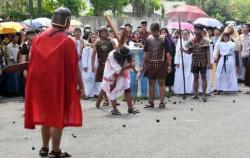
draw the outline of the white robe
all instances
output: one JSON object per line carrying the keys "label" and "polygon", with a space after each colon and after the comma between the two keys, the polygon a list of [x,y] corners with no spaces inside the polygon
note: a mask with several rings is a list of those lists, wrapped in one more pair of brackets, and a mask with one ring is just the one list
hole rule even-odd
{"label": "white robe", "polygon": [[[117,62],[114,58],[113,53],[114,55],[114,50],[110,52],[107,60],[105,64],[105,66],[102,83],[102,91],[103,89],[106,93],[107,97],[111,100],[115,100],[122,95],[123,95],[125,90],[130,88],[130,74],[129,70],[123,70],[122,72],[122,68]],[[114,83],[115,82],[116,82],[116,86],[111,92],[110,88],[110,85]],[[119,75],[116,80],[114,76],[119,74]]]}
{"label": "white robe", "polygon": [[[184,87],[183,76],[182,61],[180,48],[180,42],[179,40],[176,46],[175,64],[179,64],[180,65],[178,69],[176,66],[175,77],[175,79],[173,88],[172,89],[175,94],[184,94]],[[192,55],[191,54],[183,53],[184,66],[185,80],[186,89],[186,93],[189,94],[193,93],[193,80],[194,78],[192,73],[191,72]],[[185,46],[188,41],[184,41],[184,39],[182,44],[185,49],[186,49]]]}
{"label": "white robe", "polygon": [[[95,82],[95,73],[92,72],[92,66],[91,61],[93,50],[94,49],[90,47],[87,47],[83,48],[81,63],[82,75],[82,76],[85,88],[85,95],[89,97],[95,97],[93,96],[98,95],[101,89],[100,83]],[[87,68],[88,70],[86,72],[82,69]],[[97,64],[95,64],[95,67],[97,67]]]}
{"label": "white robe", "polygon": [[[221,55],[220,59],[218,63],[216,74],[216,90],[227,91],[238,91],[238,84],[236,72],[235,67],[235,59],[234,55],[235,43],[230,41],[231,42],[220,42],[219,47],[219,54]],[[225,66],[223,66],[224,64],[224,56],[226,56],[227,54],[227,58],[228,58],[225,63]]]}

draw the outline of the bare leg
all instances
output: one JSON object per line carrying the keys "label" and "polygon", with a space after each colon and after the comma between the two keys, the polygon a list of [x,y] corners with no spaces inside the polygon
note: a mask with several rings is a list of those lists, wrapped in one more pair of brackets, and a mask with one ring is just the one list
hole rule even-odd
{"label": "bare leg", "polygon": [[116,100],[112,100],[111,102],[113,110],[117,110]]}
{"label": "bare leg", "polygon": [[149,101],[152,103],[154,103],[154,96],[155,98],[154,94],[154,90],[155,80],[149,80]]}
{"label": "bare leg", "polygon": [[50,129],[50,133],[52,140],[52,151],[57,152],[61,151],[60,150],[61,136],[62,138],[63,129],[51,127]]}
{"label": "bare leg", "polygon": [[206,96],[207,84],[206,74],[202,74],[201,76],[202,80],[202,86],[203,94],[201,95]]}
{"label": "bare leg", "polygon": [[102,101],[103,97],[105,93],[102,89],[100,93],[98,96],[96,103],[96,107],[99,108]]}
{"label": "bare leg", "polygon": [[163,103],[164,103],[165,93],[166,93],[165,86],[165,80],[161,80],[163,79],[159,80],[158,81],[160,96],[160,102]]}
{"label": "bare leg", "polygon": [[194,80],[193,84],[194,90],[194,96],[198,96],[198,91],[199,83],[198,82],[199,78],[199,74],[194,74]]}
{"label": "bare leg", "polygon": [[125,95],[124,95],[129,109],[132,109],[133,107],[132,103],[132,99],[129,89],[127,92],[125,89]]}
{"label": "bare leg", "polygon": [[50,127],[42,126],[41,129],[42,139],[43,143],[42,148],[45,148],[49,149],[49,142],[51,137],[50,132]]}

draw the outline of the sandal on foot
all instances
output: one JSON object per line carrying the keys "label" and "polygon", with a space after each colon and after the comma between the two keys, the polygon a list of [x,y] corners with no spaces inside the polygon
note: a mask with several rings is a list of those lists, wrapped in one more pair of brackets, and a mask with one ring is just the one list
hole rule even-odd
{"label": "sandal on foot", "polygon": [[44,147],[40,149],[39,154],[40,157],[47,157],[49,152],[49,149]]}
{"label": "sandal on foot", "polygon": [[61,151],[58,152],[52,151],[49,153],[49,158],[64,158],[71,157],[71,155],[69,153]]}
{"label": "sandal on foot", "polygon": [[198,100],[200,98],[197,96],[193,96],[189,99],[194,99]]}
{"label": "sandal on foot", "polygon": [[154,103],[153,103],[149,101],[147,105],[146,104],[144,108],[154,108]]}
{"label": "sandal on foot", "polygon": [[135,113],[140,113],[140,111],[136,109],[132,108],[129,108],[128,111],[128,113],[137,114]]}
{"label": "sandal on foot", "polygon": [[203,102],[207,102],[207,97],[205,96],[202,97]]}
{"label": "sandal on foot", "polygon": [[165,103],[161,102],[159,105],[159,108],[165,108]]}
{"label": "sandal on foot", "polygon": [[105,100],[102,105],[103,106],[109,106],[109,101],[107,100]]}
{"label": "sandal on foot", "polygon": [[112,115],[121,115],[121,112],[119,110],[115,109],[114,108],[111,112]]}

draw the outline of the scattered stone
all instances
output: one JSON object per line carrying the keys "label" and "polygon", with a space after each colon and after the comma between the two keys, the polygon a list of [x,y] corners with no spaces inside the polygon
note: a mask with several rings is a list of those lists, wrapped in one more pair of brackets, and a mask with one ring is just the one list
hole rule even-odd
{"label": "scattered stone", "polygon": [[234,103],[237,101],[233,100],[233,104]]}
{"label": "scattered stone", "polygon": [[74,135],[73,138],[76,138],[78,136]]}
{"label": "scattered stone", "polygon": [[180,104],[183,102],[179,101]]}
{"label": "scattered stone", "polygon": [[28,138],[23,138],[26,140],[28,140]]}
{"label": "scattered stone", "polygon": [[170,102],[171,102],[171,100],[167,100]]}
{"label": "scattered stone", "polygon": [[145,102],[141,101],[141,105],[142,104]]}
{"label": "scattered stone", "polygon": [[15,124],[17,122],[13,121],[12,124]]}
{"label": "scattered stone", "polygon": [[140,100],[137,100],[137,102],[140,102]]}
{"label": "scattered stone", "polygon": [[173,117],[173,120],[176,120],[176,117]]}
{"label": "scattered stone", "polygon": [[193,111],[193,108],[189,109],[192,111]]}
{"label": "scattered stone", "polygon": [[127,125],[123,125],[124,129],[126,126]]}
{"label": "scattered stone", "polygon": [[161,121],[158,119],[156,119],[156,122],[159,123]]}
{"label": "scattered stone", "polygon": [[35,150],[35,147],[32,147],[32,150]]}
{"label": "scattered stone", "polygon": [[176,101],[174,101],[173,104],[176,104]]}

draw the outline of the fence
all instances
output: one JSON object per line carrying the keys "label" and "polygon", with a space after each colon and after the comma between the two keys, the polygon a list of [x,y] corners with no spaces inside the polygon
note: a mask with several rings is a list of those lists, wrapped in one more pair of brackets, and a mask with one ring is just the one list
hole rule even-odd
{"label": "fence", "polygon": [[[167,25],[168,21],[168,19],[164,18],[145,18],[127,17],[113,17],[112,19],[114,24],[116,28],[118,28],[122,25],[128,23],[129,23],[133,26],[133,30],[134,30],[140,25],[140,21],[145,19],[146,20],[148,21],[148,25],[149,27],[152,22],[157,22],[162,26],[163,26]],[[89,24],[95,32],[99,27],[104,25],[105,27],[107,24],[107,23],[104,18],[105,17],[87,16],[83,16],[79,17],[73,17],[73,19],[75,19],[83,23],[83,25]]]}

